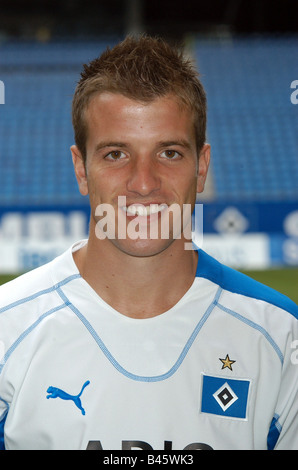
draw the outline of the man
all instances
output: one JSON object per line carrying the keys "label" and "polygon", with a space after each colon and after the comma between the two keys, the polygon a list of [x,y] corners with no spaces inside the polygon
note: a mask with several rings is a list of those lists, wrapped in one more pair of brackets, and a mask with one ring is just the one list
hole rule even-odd
{"label": "man", "polygon": [[73,121],[76,143],[71,150],[80,192],[89,196],[91,211],[89,239],[78,243],[54,261],[11,282],[1,288],[0,335],[5,350],[0,369],[0,402],[3,445],[6,449],[166,449],[298,449],[297,396],[297,369],[293,354],[297,338],[297,307],[286,297],[222,265],[201,250],[186,249],[196,194],[203,191],[210,158],[210,146],[205,143],[206,111],[205,93],[194,69],[182,54],[160,40],[142,37],[138,39],[128,38],[85,67],[73,99]]}

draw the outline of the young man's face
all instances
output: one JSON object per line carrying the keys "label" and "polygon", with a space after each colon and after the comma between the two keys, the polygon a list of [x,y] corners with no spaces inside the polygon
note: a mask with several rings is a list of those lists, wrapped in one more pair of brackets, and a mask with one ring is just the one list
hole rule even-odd
{"label": "young man's face", "polygon": [[[108,242],[122,251],[133,256],[152,256],[164,250],[173,243],[184,243],[183,236],[179,237],[177,226],[181,227],[177,213],[178,206],[182,215],[183,204],[187,204],[193,210],[197,193],[203,190],[208,168],[210,150],[208,145],[204,146],[199,156],[197,152],[193,116],[187,109],[180,106],[174,97],[169,95],[144,104],[118,94],[110,93],[101,93],[92,98],[86,111],[88,130],[86,146],[86,164],[84,164],[77,146],[72,147],[73,160],[80,190],[83,195],[89,194],[91,213],[90,236],[95,236],[93,232],[101,219],[106,224],[103,230],[107,231],[107,225],[112,222],[109,218],[114,213],[115,236],[110,236]],[[112,207],[109,216],[99,208]],[[174,205],[175,211],[168,210]],[[164,231],[168,223],[169,229]],[[103,204],[110,206],[99,206]]]}

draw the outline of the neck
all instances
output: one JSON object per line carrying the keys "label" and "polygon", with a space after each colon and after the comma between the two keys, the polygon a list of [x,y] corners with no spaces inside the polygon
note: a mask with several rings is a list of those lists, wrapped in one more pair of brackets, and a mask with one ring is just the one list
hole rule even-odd
{"label": "neck", "polygon": [[104,301],[122,314],[135,318],[149,318],[165,312],[175,305],[190,287],[194,280],[197,264],[197,255],[196,251],[181,249],[183,240],[176,240],[165,250],[153,256],[142,257],[129,255],[116,248],[107,240],[93,240],[89,238],[87,245],[74,254],[74,259],[82,276]]}

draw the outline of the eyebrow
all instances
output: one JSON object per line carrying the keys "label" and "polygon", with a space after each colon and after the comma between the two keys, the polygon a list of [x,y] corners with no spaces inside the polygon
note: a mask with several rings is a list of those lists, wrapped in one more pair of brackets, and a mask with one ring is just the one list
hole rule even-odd
{"label": "eyebrow", "polygon": [[[179,140],[159,141],[155,147],[160,148],[176,146],[185,147],[183,148],[191,149],[192,147],[190,142],[184,139],[177,139]],[[129,146],[130,145],[124,142],[110,141],[102,141],[97,144],[94,151],[95,153],[105,148],[113,147],[120,148],[124,148]]]}
{"label": "eyebrow", "polygon": [[183,147],[189,149],[193,148],[192,147],[190,142],[184,139],[177,139],[179,140],[167,141],[163,141],[159,142],[157,146],[162,148],[163,147],[167,147],[178,146]]}
{"label": "eyebrow", "polygon": [[112,147],[116,147],[121,148],[129,146],[126,143],[122,142],[106,141],[102,141],[104,142],[99,142],[95,147],[94,151],[95,153],[105,148]]}

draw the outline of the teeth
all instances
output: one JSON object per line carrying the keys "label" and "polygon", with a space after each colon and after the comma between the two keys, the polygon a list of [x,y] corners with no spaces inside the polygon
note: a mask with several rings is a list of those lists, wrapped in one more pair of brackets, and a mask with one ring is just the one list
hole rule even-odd
{"label": "teeth", "polygon": [[149,216],[153,214],[157,213],[165,209],[168,206],[165,204],[150,204],[150,206],[148,206],[132,204],[128,207],[123,208],[128,213],[126,214],[130,215]]}

